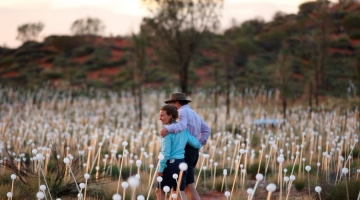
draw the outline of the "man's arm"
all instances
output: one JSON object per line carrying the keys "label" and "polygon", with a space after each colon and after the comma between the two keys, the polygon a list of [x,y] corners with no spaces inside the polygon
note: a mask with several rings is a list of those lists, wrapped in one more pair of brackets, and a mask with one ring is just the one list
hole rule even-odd
{"label": "man's arm", "polygon": [[204,146],[207,142],[207,140],[210,135],[210,129],[208,125],[204,122],[205,121],[201,119],[201,126],[199,138],[199,142]]}

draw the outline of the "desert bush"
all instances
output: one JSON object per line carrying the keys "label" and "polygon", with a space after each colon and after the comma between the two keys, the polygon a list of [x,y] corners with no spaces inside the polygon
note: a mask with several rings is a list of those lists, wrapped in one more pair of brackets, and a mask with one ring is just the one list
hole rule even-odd
{"label": "desert bush", "polygon": [[[259,163],[255,163],[247,167],[247,173],[250,179],[255,179],[255,177],[258,172],[258,169]],[[264,176],[265,174],[266,163],[262,162],[260,166],[260,170],[259,173],[263,174]],[[269,175],[273,172],[272,171],[270,167],[268,167],[266,175],[268,176]]]}
{"label": "desert bush", "polygon": [[8,65],[12,64],[15,60],[13,56],[6,56],[0,59],[0,66],[4,65]]}
{"label": "desert bush", "polygon": [[[346,192],[347,194],[345,182],[343,181],[342,181],[331,189],[329,196],[325,199],[329,200],[333,200],[346,199],[347,197]],[[349,180],[351,181],[346,180],[348,181],[347,183],[349,198],[350,200],[355,199],[353,200],[357,199],[359,192],[360,184],[360,180]]]}
{"label": "desert bush", "polygon": [[304,189],[307,182],[307,180],[303,178],[299,178],[294,181],[294,186],[297,191],[300,191]]}

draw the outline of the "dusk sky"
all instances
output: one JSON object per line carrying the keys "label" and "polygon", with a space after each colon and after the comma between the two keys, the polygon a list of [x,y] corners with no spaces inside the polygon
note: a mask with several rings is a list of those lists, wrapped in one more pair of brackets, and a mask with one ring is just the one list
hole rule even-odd
{"label": "dusk sky", "polygon": [[[18,25],[42,21],[45,26],[39,37],[38,41],[43,41],[43,38],[52,35],[71,35],[70,28],[72,23],[78,19],[88,17],[95,17],[101,19],[106,26],[104,36],[128,35],[133,32],[137,32],[142,17],[147,15],[146,11],[141,5],[140,0],[0,0],[0,46],[5,46],[15,48],[22,44],[16,38]],[[221,21],[221,31],[231,26],[231,18],[235,19],[238,23],[259,17],[267,21],[271,20],[274,15],[278,10],[287,13],[298,13],[298,6],[307,0],[224,0]]]}

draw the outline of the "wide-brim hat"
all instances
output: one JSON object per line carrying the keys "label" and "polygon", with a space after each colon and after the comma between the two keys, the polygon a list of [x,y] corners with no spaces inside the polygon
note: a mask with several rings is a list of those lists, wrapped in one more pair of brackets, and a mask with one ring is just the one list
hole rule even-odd
{"label": "wide-brim hat", "polygon": [[186,98],[186,94],[185,93],[177,92],[175,93],[171,93],[170,95],[170,99],[165,101],[166,105],[167,104],[171,102],[178,101],[184,101],[191,102],[191,100],[189,100]]}

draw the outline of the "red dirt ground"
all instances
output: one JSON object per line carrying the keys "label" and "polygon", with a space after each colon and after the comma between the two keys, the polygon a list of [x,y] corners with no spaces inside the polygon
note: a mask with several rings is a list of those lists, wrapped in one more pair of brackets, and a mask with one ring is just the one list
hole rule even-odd
{"label": "red dirt ground", "polygon": [[11,71],[4,73],[2,76],[2,77],[7,78],[17,77],[19,74],[19,72],[15,71]]}

